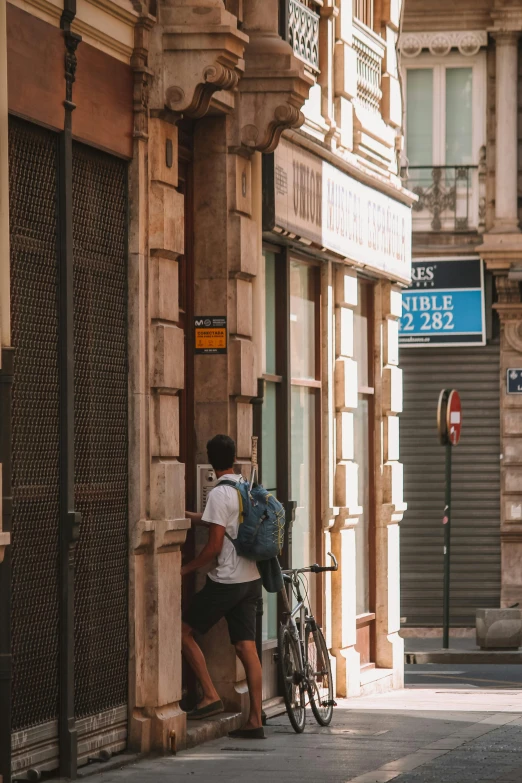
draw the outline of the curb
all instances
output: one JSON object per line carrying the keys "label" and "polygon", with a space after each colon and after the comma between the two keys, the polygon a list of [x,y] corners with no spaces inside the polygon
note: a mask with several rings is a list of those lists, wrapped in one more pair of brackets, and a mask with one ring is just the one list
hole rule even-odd
{"label": "curb", "polygon": [[466,651],[454,649],[430,651],[405,652],[405,664],[428,664],[432,663],[441,664],[522,664],[522,650],[510,650],[490,651],[486,650]]}
{"label": "curb", "polygon": [[226,736],[230,731],[240,728],[243,718],[242,713],[223,713],[207,720],[199,721],[191,720],[187,721],[186,744],[184,750],[191,749],[203,743]]}

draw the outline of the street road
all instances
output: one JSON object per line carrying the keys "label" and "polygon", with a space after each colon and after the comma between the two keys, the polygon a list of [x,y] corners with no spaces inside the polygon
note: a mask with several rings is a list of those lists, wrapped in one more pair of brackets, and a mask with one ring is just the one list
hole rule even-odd
{"label": "street road", "polygon": [[522,783],[522,674],[516,666],[463,666],[407,666],[407,689],[401,691],[339,702],[331,728],[317,727],[310,714],[305,734],[295,736],[285,715],[270,720],[265,741],[242,741],[223,738],[175,756],[141,761],[119,769],[90,777],[90,783],[175,783],[186,780],[194,783],[346,783]]}
{"label": "street road", "polygon": [[492,688],[522,688],[522,666],[518,665],[478,664],[452,665],[425,664],[421,665],[405,665],[405,682],[407,686],[425,688],[429,686],[441,687]]}

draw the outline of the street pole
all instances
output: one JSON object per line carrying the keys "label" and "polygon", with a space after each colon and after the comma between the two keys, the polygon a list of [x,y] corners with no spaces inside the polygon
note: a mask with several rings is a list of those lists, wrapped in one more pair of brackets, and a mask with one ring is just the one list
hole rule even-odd
{"label": "street pole", "polygon": [[444,531],[444,577],[443,600],[443,648],[448,650],[449,644],[450,604],[450,556],[451,534],[451,491],[452,457],[452,444],[449,439],[446,446],[445,487]]}

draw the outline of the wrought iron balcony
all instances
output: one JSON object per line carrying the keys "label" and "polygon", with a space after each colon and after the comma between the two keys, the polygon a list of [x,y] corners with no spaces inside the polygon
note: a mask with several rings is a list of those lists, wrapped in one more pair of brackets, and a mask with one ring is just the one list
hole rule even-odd
{"label": "wrought iron balcony", "polygon": [[317,6],[310,0],[308,4],[299,0],[282,0],[284,36],[292,47],[295,55],[305,63],[313,71],[317,73],[319,69],[319,15],[310,6]]}
{"label": "wrought iron balcony", "polygon": [[402,169],[402,179],[405,186],[419,197],[413,205],[414,230],[463,232],[483,229],[485,214],[485,195],[479,166],[411,166]]}

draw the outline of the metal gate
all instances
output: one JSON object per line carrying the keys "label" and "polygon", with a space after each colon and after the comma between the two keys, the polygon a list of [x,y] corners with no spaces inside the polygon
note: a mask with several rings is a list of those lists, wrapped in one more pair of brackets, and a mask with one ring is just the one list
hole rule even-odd
{"label": "metal gate", "polygon": [[10,117],[9,127],[12,336],[14,351],[14,368],[12,394],[12,462],[13,502],[12,537],[12,646],[13,665],[12,714],[14,769],[49,759],[57,751],[59,680],[59,460],[58,272],[56,192],[57,145],[55,134]]}
{"label": "metal gate", "polygon": [[462,398],[463,422],[461,442],[453,451],[451,602],[451,625],[455,627],[474,626],[476,607],[500,606],[500,348],[497,342],[483,347],[444,349],[402,349],[400,358],[404,383],[404,412],[401,417],[401,459],[404,464],[404,493],[408,508],[401,526],[401,612],[408,627],[442,626],[443,563],[444,448],[439,444],[436,426],[437,401],[441,388],[457,388]]}
{"label": "metal gate", "polygon": [[[105,750],[113,752],[125,748],[127,728],[128,647],[127,366],[126,162],[79,144],[73,147],[74,329],[74,489],[76,509],[83,515],[76,549],[74,595],[74,696],[79,765]],[[11,622],[13,667],[12,708],[12,777],[24,778],[29,769],[41,771],[58,767],[60,688],[64,675],[60,652],[63,587],[60,578],[60,412],[67,403],[60,394],[60,276],[59,237],[63,206],[58,195],[58,135],[14,117],[9,118],[12,340],[14,349],[12,404],[12,471],[13,489]]]}
{"label": "metal gate", "polygon": [[86,761],[96,748],[114,751],[124,749],[126,741],[128,670],[128,594],[127,380],[126,164],[121,160],[80,144],[73,144],[74,337],[75,370],[74,387],[75,411],[75,507],[82,517],[76,555],[75,604],[75,715],[78,721],[79,762]]}

